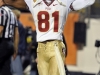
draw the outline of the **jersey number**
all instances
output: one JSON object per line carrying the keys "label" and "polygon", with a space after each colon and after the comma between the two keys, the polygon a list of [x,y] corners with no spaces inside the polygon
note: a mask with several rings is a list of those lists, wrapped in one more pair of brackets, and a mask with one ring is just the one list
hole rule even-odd
{"label": "jersey number", "polygon": [[[50,18],[49,13],[45,11],[42,11],[38,13],[38,21],[39,19],[38,23],[38,27],[39,31],[43,32],[47,32],[48,31],[50,26],[50,21],[49,23]],[[52,17],[54,17],[54,32],[58,32],[58,28],[59,18],[59,12],[58,11],[54,11],[56,12],[52,13]],[[44,27],[41,26],[44,24]],[[41,17],[45,16],[44,17],[44,18]]]}

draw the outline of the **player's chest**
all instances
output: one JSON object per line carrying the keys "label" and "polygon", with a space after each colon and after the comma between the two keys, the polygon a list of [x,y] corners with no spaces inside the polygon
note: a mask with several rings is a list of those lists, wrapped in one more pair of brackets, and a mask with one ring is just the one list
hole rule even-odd
{"label": "player's chest", "polygon": [[65,14],[67,10],[66,7],[66,6],[61,5],[56,1],[52,2],[51,4],[47,4],[47,3],[42,1],[42,2],[39,3],[31,9],[33,11],[34,15],[42,14],[45,13],[43,14],[48,14],[53,15],[53,13],[56,13],[54,12],[61,14],[59,15],[64,14]]}

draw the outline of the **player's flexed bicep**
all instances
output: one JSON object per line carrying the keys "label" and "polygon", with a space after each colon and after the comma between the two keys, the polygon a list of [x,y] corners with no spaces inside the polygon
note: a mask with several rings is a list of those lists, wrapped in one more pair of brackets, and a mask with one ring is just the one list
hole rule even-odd
{"label": "player's flexed bicep", "polygon": [[[38,30],[41,32],[45,32],[49,31],[51,27],[50,27],[52,24],[52,30],[53,28],[52,32],[58,32],[58,28],[59,20],[59,11],[52,12],[50,16],[49,12],[45,11],[40,11],[37,16],[38,22]],[[50,18],[53,18],[51,21]],[[50,23],[53,22],[53,24]],[[44,16],[44,17],[43,18],[43,16]]]}
{"label": "player's flexed bicep", "polygon": [[91,5],[96,1],[94,0],[74,0],[70,6],[71,9],[74,10],[79,10],[83,8],[87,7]]}

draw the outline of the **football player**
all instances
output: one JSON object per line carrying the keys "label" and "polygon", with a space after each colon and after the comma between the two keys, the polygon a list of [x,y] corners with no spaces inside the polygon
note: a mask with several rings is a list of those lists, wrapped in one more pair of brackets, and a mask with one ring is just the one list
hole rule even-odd
{"label": "football player", "polygon": [[38,1],[30,0],[6,0],[4,1],[8,3],[6,4],[9,4],[15,7],[20,8],[24,8],[24,9],[28,7],[33,17],[36,28],[37,36],[37,40],[38,44],[37,53],[38,65],[37,63],[39,75],[66,75],[65,73],[64,64],[65,56],[64,54],[65,50],[65,46],[62,40],[62,36],[63,30],[68,14],[70,11],[79,10],[83,8],[87,7],[91,5],[96,1],[94,0],[36,0]]}

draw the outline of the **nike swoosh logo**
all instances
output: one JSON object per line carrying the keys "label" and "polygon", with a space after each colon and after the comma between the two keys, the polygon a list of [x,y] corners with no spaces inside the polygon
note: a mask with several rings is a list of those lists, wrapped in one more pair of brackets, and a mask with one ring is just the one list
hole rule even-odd
{"label": "nike swoosh logo", "polygon": [[53,4],[53,6],[59,5],[57,4]]}

